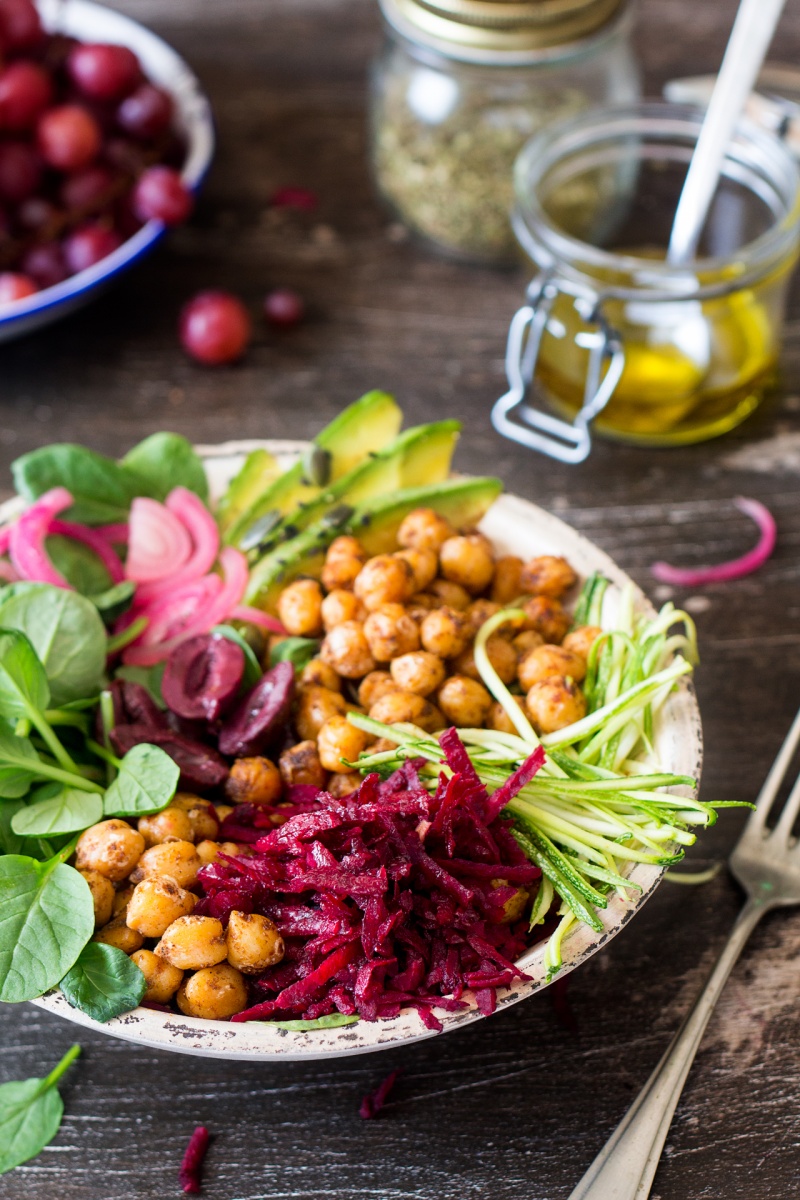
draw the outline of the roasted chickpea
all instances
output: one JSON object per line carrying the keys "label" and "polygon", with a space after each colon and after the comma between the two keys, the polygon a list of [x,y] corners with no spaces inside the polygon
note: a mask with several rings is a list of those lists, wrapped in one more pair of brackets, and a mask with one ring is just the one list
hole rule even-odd
{"label": "roasted chickpea", "polygon": [[178,918],[169,925],[155,948],[155,954],[183,970],[194,970],[212,966],[223,961],[227,953],[225,934],[222,924],[218,919],[205,916],[185,915]]}
{"label": "roasted chickpea", "polygon": [[415,651],[394,659],[390,665],[391,677],[396,685],[403,690],[426,696],[436,690],[444,680],[446,672],[444,664],[440,658],[427,651]]}
{"label": "roasted chickpea", "polygon": [[498,558],[495,563],[495,569],[491,592],[491,600],[502,606],[507,606],[522,595],[524,590],[521,583],[521,576],[523,565],[522,559],[513,555],[506,555]]}
{"label": "roasted chickpea", "polygon": [[215,805],[210,801],[186,792],[177,792],[173,798],[170,806],[185,811],[191,824],[192,832],[192,840],[197,841],[209,838],[216,838],[222,818],[219,814]]}
{"label": "roasted chickpea", "polygon": [[370,754],[376,754],[396,749],[397,743],[388,738],[377,738],[370,748]]}
{"label": "roasted chickpea", "polygon": [[482,684],[465,676],[455,675],[447,679],[437,693],[437,703],[448,721],[454,725],[464,727],[481,727],[488,716],[492,703],[492,697]]}
{"label": "roasted chickpea", "polygon": [[147,949],[141,949],[131,954],[131,959],[143,973],[147,986],[143,999],[160,1004],[168,1004],[183,980],[183,971],[173,966]]}
{"label": "roasted chickpea", "polygon": [[390,692],[398,690],[398,686],[391,675],[387,671],[377,670],[369,673],[360,683],[358,693],[359,704],[368,710],[383,696]]}
{"label": "roasted chickpea", "polygon": [[453,535],[455,531],[449,521],[430,508],[419,508],[411,512],[405,517],[398,530],[397,539],[400,547],[437,552],[445,541]]}
{"label": "roasted chickpea", "polygon": [[415,593],[423,593],[427,587],[436,577],[438,570],[438,561],[437,554],[432,550],[424,550],[413,548],[396,551],[395,556],[403,559],[410,565],[413,575],[413,589]]}
{"label": "roasted chickpea", "polygon": [[560,646],[546,644],[532,650],[520,660],[518,671],[520,684],[527,691],[536,683],[544,679],[561,676],[571,678],[579,684],[584,678],[586,673],[586,661]]}
{"label": "roasted chickpea", "polygon": [[469,592],[459,584],[446,579],[438,578],[429,585],[428,592],[436,598],[436,606],[445,606],[461,612],[466,610],[471,600]]}
{"label": "roasted chickpea", "polygon": [[177,992],[176,1000],[179,1008],[185,1015],[212,1020],[225,1020],[246,1008],[248,1001],[247,988],[243,974],[227,963],[220,964],[199,970],[184,980]]}
{"label": "roasted chickpea", "polygon": [[440,606],[439,598],[429,593],[416,593],[411,598],[406,607],[409,614],[419,625],[429,611]]}
{"label": "roasted chickpea", "polygon": [[[493,634],[487,641],[486,650],[489,660],[503,683],[509,684],[516,678],[518,660],[516,652],[510,642],[497,634]],[[452,667],[457,674],[465,675],[476,680],[481,680],[481,676],[474,659],[474,646],[469,646],[453,660]]]}
{"label": "roasted chickpea", "polygon": [[175,839],[191,841],[194,836],[192,824],[187,813],[175,806],[170,805],[158,813],[141,817],[137,824],[138,830],[144,838],[147,847]]}
{"label": "roasted chickpea", "polygon": [[318,755],[316,742],[309,739],[300,742],[282,753],[279,760],[279,768],[284,783],[288,786],[304,784],[320,788],[324,786],[326,776]]}
{"label": "roasted chickpea", "polygon": [[76,846],[76,865],[78,869],[94,870],[105,876],[113,882],[122,880],[129,875],[145,849],[145,838],[126,822],[116,817],[91,826],[80,837]]}
{"label": "roasted chickpea", "polygon": [[577,582],[577,576],[571,566],[562,556],[542,555],[532,559],[523,565],[521,576],[522,591],[536,595],[545,595],[557,600]]}
{"label": "roasted chickpea", "polygon": [[129,955],[141,948],[144,942],[144,936],[137,931],[130,929],[126,923],[124,910],[95,933],[93,940],[120,950],[124,953]]}
{"label": "roasted chickpea", "polygon": [[[505,902],[503,908],[502,924],[511,924],[521,919],[524,914],[530,898],[528,891],[520,886]],[[491,881],[493,888],[506,887],[510,886],[505,879],[495,879]]]}
{"label": "roasted chickpea", "polygon": [[[493,702],[486,721],[487,728],[501,732],[511,734],[518,735],[517,729],[503,705],[498,702]],[[517,706],[521,716],[523,711]]]}
{"label": "roasted chickpea", "polygon": [[222,804],[215,804],[215,809],[220,825],[234,810],[232,805]]}
{"label": "roasted chickpea", "polygon": [[538,595],[525,602],[524,609],[526,616],[526,629],[538,632],[545,642],[560,644],[570,627],[571,619],[558,600],[546,596]]}
{"label": "roasted chickpea", "polygon": [[126,911],[126,924],[147,938],[160,938],[171,924],[179,918],[188,915],[192,912],[196,902],[194,895],[180,887],[169,877],[142,880],[135,888]]}
{"label": "roasted chickpea", "polygon": [[[332,667],[324,662],[319,658],[313,658],[303,669],[301,674],[300,687],[322,687],[335,692],[341,692],[341,679]],[[348,597],[352,593],[345,593]]]}
{"label": "roasted chickpea", "polygon": [[336,589],[351,590],[355,580],[366,560],[367,556],[357,538],[345,535],[336,538],[328,549],[322,573],[322,583],[326,590],[330,592]]}
{"label": "roasted chickpea", "polygon": [[361,776],[357,773],[333,773],[329,779],[327,784],[326,789],[330,794],[337,798],[346,796],[358,790],[362,781]]}
{"label": "roasted chickpea", "polygon": [[587,715],[585,698],[578,685],[571,679],[551,677],[534,684],[527,693],[526,706],[532,722],[537,731],[544,734],[554,732],[567,726]]}
{"label": "roasted chickpea", "polygon": [[298,579],[284,587],[278,598],[278,615],[287,632],[293,636],[314,637],[322,634],[322,614],[321,610],[323,595],[320,584],[314,579]]}
{"label": "roasted chickpea", "polygon": [[422,696],[415,693],[403,691],[396,691],[384,696],[373,705],[369,712],[369,716],[386,724],[411,723],[428,732],[433,732],[444,727],[445,723],[441,718],[441,712]]}
{"label": "roasted chickpea", "polygon": [[267,917],[257,914],[248,914],[235,910],[231,912],[226,936],[228,961],[232,966],[246,974],[258,974],[281,961],[285,953],[284,943],[276,925]]}
{"label": "roasted chickpea", "polygon": [[440,570],[445,578],[462,586],[471,594],[478,594],[486,589],[492,580],[494,571],[494,561],[490,546],[486,538],[479,534],[457,535],[447,540],[440,549]]}
{"label": "roasted chickpea", "polygon": [[225,795],[235,803],[247,803],[266,806],[275,804],[281,798],[282,782],[278,768],[270,759],[262,756],[252,756],[235,760],[225,784]]}
{"label": "roasted chickpea", "polygon": [[419,627],[400,604],[386,604],[370,613],[364,624],[364,630],[373,658],[378,662],[388,662],[394,658],[417,649],[420,643]]}
{"label": "roasted chickpea", "polygon": [[[468,627],[472,636],[476,636],[481,627],[488,619],[499,611],[501,606],[495,602],[485,599],[478,599],[470,604],[466,611],[466,616]],[[501,630],[505,630],[506,626],[500,626]]]}
{"label": "roasted chickpea", "polygon": [[327,721],[320,731],[318,737],[318,750],[320,762],[325,769],[339,773],[355,770],[346,766],[342,761],[343,759],[353,762],[357,760],[360,753],[365,750],[370,740],[368,735],[354,726],[343,716],[336,716]]}
{"label": "roasted chickpea", "polygon": [[465,649],[469,639],[469,634],[465,617],[459,612],[446,606],[432,611],[423,620],[420,630],[421,641],[425,650],[442,658],[454,658]]}
{"label": "roasted chickpea", "polygon": [[128,884],[127,886],[115,892],[112,909],[112,917],[116,917],[126,909],[134,890],[134,884]]}
{"label": "roasted chickpea", "polygon": [[159,844],[151,847],[143,853],[135,871],[131,873],[131,881],[138,884],[141,880],[168,876],[182,888],[188,888],[194,885],[201,863],[192,842],[182,840]]}
{"label": "roasted chickpea", "polygon": [[115,895],[113,885],[108,877],[95,870],[87,869],[82,869],[80,873],[86,881],[90,889],[94,906],[95,922],[95,928],[97,929],[107,924],[112,918]]}
{"label": "roasted chickpea", "polygon": [[340,675],[346,678],[360,679],[375,668],[375,661],[371,653],[362,625],[355,621],[347,621],[328,632],[320,648],[320,657]]}
{"label": "roasted chickpea", "polygon": [[564,649],[569,651],[586,661],[594,643],[602,634],[602,628],[595,626],[582,626],[574,629],[564,637],[562,645]]}
{"label": "roasted chickpea", "polygon": [[326,596],[322,603],[321,612],[324,629],[327,632],[346,621],[358,620],[363,621],[366,615],[366,610],[363,604],[353,592],[342,589],[335,589]]}
{"label": "roasted chickpea", "polygon": [[207,839],[200,842],[196,845],[196,850],[203,866],[209,865],[211,863],[216,861],[220,853],[220,843],[213,840]]}
{"label": "roasted chickpea", "polygon": [[322,687],[307,687],[301,692],[295,712],[295,726],[301,739],[314,739],[326,721],[333,716],[344,714],[347,710],[347,702],[341,694]]}
{"label": "roasted chickpea", "polygon": [[386,604],[395,603],[401,604],[410,598],[414,590],[414,576],[411,566],[405,560],[389,555],[378,555],[368,560],[354,582],[354,592],[370,612]]}
{"label": "roasted chickpea", "polygon": [[532,630],[523,630],[522,632],[515,635],[512,640],[512,644],[520,660],[531,650],[544,644],[544,640],[540,634]]}

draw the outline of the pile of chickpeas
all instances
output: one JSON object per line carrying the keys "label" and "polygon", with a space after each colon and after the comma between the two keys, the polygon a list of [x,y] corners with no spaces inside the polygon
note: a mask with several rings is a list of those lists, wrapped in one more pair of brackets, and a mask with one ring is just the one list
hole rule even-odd
{"label": "pile of chickpeas", "polygon": [[561,601],[578,580],[566,559],[545,554],[525,562],[515,555],[495,556],[490,540],[478,532],[459,533],[431,508],[411,512],[399,527],[397,552],[368,558],[357,537],[339,536],[328,549],[321,581],[301,577],[282,590],[277,610],[289,635],[322,639],[319,653],[300,673],[292,721],[297,740],[274,761],[266,756],[243,757],[232,764],[222,803],[179,792],[162,812],[140,818],[136,827],[121,819],[106,820],[85,831],[77,843],[75,865],[89,883],[95,905],[96,939],[128,953],[146,976],[146,1001],[164,1006],[174,1001],[185,1015],[226,1020],[248,1005],[247,980],[281,961],[286,950],[278,929],[268,917],[234,910],[226,927],[214,917],[195,915],[198,870],[220,856],[252,853],[248,847],[218,839],[220,822],[241,802],[269,807],[277,825],[287,786],[306,784],[343,796],[355,790],[362,780],[355,764],[361,752],[395,748],[388,740],[373,738],[347,722],[346,712],[359,710],[384,723],[409,722],[432,734],[450,725],[517,731],[504,708],[494,700],[482,682],[474,661],[473,642],[484,621],[505,606],[521,607],[525,615],[500,627],[487,641],[487,656],[501,680],[519,694],[517,701],[539,733],[553,732],[581,718],[587,710],[581,687],[591,646],[602,630],[586,626],[575,629]]}

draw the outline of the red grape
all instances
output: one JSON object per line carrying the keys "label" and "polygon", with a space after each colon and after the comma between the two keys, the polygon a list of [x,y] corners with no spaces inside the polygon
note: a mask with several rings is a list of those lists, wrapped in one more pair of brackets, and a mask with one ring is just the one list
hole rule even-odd
{"label": "red grape", "polygon": [[95,118],[84,108],[78,105],[68,104],[48,110],[39,121],[37,131],[39,147],[45,160],[50,166],[63,171],[76,171],[88,165],[97,157],[101,144],[101,131]]}
{"label": "red grape", "polygon": [[37,46],[43,39],[44,33],[38,13],[31,0],[0,0],[0,47],[13,51],[25,50]]}
{"label": "red grape", "polygon": [[69,271],[73,274],[92,266],[109,255],[122,244],[122,240],[117,232],[98,224],[87,224],[73,231],[64,241],[64,258]]}
{"label": "red grape", "polygon": [[26,253],[21,264],[23,272],[34,280],[42,288],[50,287],[64,281],[69,275],[60,244],[54,242],[48,242],[33,247]]}
{"label": "red grape", "polygon": [[263,306],[266,319],[273,325],[284,328],[292,327],[301,321],[305,314],[305,307],[302,298],[296,293],[288,289],[277,289],[267,294]]}
{"label": "red grape", "polygon": [[32,62],[16,61],[7,66],[0,76],[0,129],[16,132],[32,128],[53,97],[51,78],[44,69]]}
{"label": "red grape", "polygon": [[37,190],[41,180],[41,163],[35,151],[27,143],[12,141],[0,142],[0,199],[14,204],[25,200]]}
{"label": "red grape", "polygon": [[135,213],[143,222],[152,219],[171,225],[180,224],[188,218],[193,206],[193,198],[177,171],[165,166],[154,166],[144,172],[135,185],[132,197],[132,206]]}
{"label": "red grape", "polygon": [[82,210],[99,206],[109,199],[114,182],[114,175],[110,169],[100,164],[96,164],[66,177],[60,189],[60,198],[66,208]]}
{"label": "red grape", "polygon": [[130,49],[124,46],[98,43],[94,44],[78,44],[70,53],[67,62],[67,68],[72,81],[84,95],[94,100],[109,101],[119,100],[132,91],[139,81],[142,73],[138,58]]}
{"label": "red grape", "polygon": [[34,294],[39,290],[35,282],[27,276],[19,273],[5,272],[0,274],[0,307],[12,304],[16,301],[26,298]]}
{"label": "red grape", "polygon": [[232,294],[221,291],[207,291],[199,294],[189,301],[181,313],[179,329],[181,341],[185,350],[199,362],[209,365],[231,363],[241,357],[249,342],[251,334],[251,323],[249,315],[241,300]]}
{"label": "red grape", "polygon": [[117,114],[117,121],[120,127],[133,137],[142,140],[149,140],[156,137],[167,129],[171,121],[174,107],[172,98],[168,92],[149,83],[143,83],[120,104]]}

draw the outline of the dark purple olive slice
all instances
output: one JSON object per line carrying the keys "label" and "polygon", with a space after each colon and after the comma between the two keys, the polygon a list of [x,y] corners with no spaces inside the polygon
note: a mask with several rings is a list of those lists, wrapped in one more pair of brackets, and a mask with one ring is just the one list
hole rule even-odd
{"label": "dark purple olive slice", "polygon": [[161,747],[179,767],[181,772],[179,786],[192,791],[207,791],[220,786],[227,778],[229,771],[227,763],[214,749],[167,729],[156,729],[140,724],[118,725],[111,733],[110,737],[115,753],[121,757],[136,745],[147,742]]}
{"label": "dark purple olive slice", "polygon": [[[167,715],[159,709],[150,693],[144,686],[134,682],[117,679],[111,682],[108,689],[111,694],[114,713],[114,725],[135,724],[155,729],[164,729],[168,727]],[[104,741],[104,731],[101,713],[99,708],[95,720],[95,736],[102,745]]]}
{"label": "dark purple olive slice", "polygon": [[231,757],[244,757],[259,754],[280,736],[289,717],[294,692],[294,668],[290,662],[280,662],[269,670],[240,703],[222,725],[218,743],[221,753]]}
{"label": "dark purple olive slice", "polygon": [[205,634],[190,639],[178,646],[168,657],[162,681],[162,695],[169,708],[183,718],[217,721],[234,702],[245,668],[244,653],[240,646],[224,636]]}

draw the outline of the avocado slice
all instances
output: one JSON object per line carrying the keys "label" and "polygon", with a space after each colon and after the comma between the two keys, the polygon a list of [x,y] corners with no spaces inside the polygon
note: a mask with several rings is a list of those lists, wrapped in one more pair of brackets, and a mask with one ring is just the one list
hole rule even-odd
{"label": "avocado slice", "polygon": [[365,457],[380,450],[397,435],[402,421],[402,413],[391,394],[373,390],[341,412],[314,440],[310,453],[299,460],[264,489],[245,509],[227,530],[225,539],[228,544],[240,545],[255,524],[275,513],[275,524],[299,505],[315,499],[322,489],[348,473]]}
{"label": "avocado slice", "polygon": [[260,557],[315,523],[337,506],[344,504],[352,509],[380,496],[394,494],[405,488],[439,483],[447,478],[461,426],[457,420],[444,420],[407,429],[382,450],[362,460],[354,469],[320,492],[316,499],[293,510],[265,534],[258,547]]}
{"label": "avocado slice", "polygon": [[278,460],[265,449],[257,449],[248,454],[239,472],[230,482],[226,491],[218,503],[216,513],[218,524],[223,537],[234,524],[279,476],[282,472]]}
{"label": "avocado slice", "polygon": [[272,612],[277,611],[277,598],[282,588],[299,576],[320,577],[327,548],[336,536],[347,533],[357,536],[369,556],[394,551],[400,525],[407,514],[417,507],[429,507],[448,518],[457,529],[476,525],[502,491],[502,481],[485,477],[465,477],[446,480],[436,484],[404,489],[362,504],[354,509],[342,505],[260,560],[251,571],[245,602]]}

